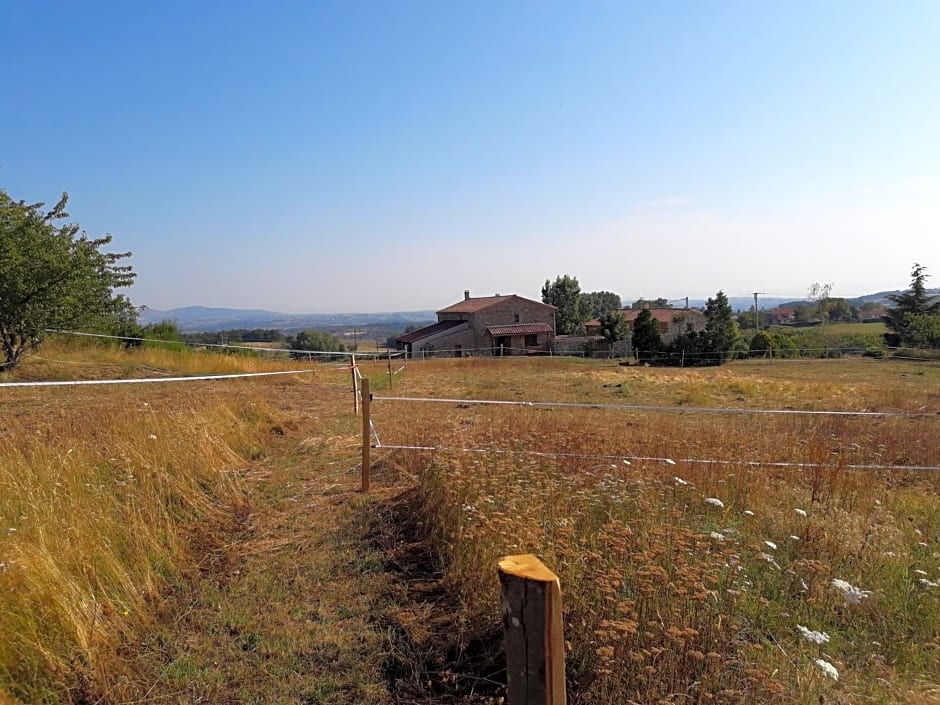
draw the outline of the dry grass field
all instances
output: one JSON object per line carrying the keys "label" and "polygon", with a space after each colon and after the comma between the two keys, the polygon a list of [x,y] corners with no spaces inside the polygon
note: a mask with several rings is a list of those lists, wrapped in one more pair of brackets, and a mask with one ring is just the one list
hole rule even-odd
{"label": "dry grass field", "polygon": [[[304,375],[197,383],[0,390],[0,702],[302,702],[307,703],[484,702],[500,696],[501,647],[496,559],[507,553],[535,552],[561,576],[564,597],[570,701],[577,703],[838,702],[938,702],[940,683],[940,473],[883,468],[940,465],[940,365],[868,360],[744,362],[703,370],[619,367],[609,361],[542,359],[411,362],[389,390],[384,363],[363,363],[374,391],[373,417],[379,437],[373,495],[355,494],[358,419],[352,415],[347,372],[325,364]],[[84,379],[296,369],[297,363],[187,351],[129,350],[58,341],[27,362],[16,379]],[[570,402],[589,406],[506,406],[389,400],[394,397]],[[728,413],[730,409],[889,412],[889,416]]]}
{"label": "dry grass field", "polygon": [[[419,487],[410,502],[450,590],[459,594],[460,619],[446,626],[457,647],[472,655],[482,643],[498,643],[498,596],[493,565],[502,554],[535,552],[562,577],[568,645],[568,677],[578,703],[735,702],[938,702],[940,685],[940,473],[852,467],[857,466],[938,466],[940,455],[940,368],[865,360],[824,362],[742,363],[704,370],[663,370],[555,360],[436,362],[410,366],[403,396],[663,406],[672,411],[418,403],[375,400],[374,421],[385,445],[438,447],[441,451],[388,450],[390,463]],[[700,411],[730,407],[748,409],[879,411],[923,416],[767,415]]]}

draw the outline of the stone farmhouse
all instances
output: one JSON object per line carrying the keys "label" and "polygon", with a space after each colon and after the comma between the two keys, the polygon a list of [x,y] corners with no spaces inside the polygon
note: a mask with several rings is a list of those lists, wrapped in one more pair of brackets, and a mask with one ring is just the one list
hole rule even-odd
{"label": "stone farmhouse", "polygon": [[[667,308],[650,308],[649,310],[653,317],[658,323],[661,337],[664,343],[671,343],[679,333],[701,332],[705,330],[706,320],[705,315],[699,310],[688,308]],[[622,309],[616,312],[625,318],[631,331],[636,320],[643,309]],[[599,320],[595,319],[587,322],[585,326],[589,335],[600,333],[601,325]]]}
{"label": "stone farmhouse", "polygon": [[516,355],[539,354],[548,352],[555,335],[555,307],[516,295],[498,295],[483,297],[472,297],[467,289],[463,300],[437,312],[438,322],[396,338],[397,349],[405,351],[408,357],[422,358],[437,356],[494,355]]}

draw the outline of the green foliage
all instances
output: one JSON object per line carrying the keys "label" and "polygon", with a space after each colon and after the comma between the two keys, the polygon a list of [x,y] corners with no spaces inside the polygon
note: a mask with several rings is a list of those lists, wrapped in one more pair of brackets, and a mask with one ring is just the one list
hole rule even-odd
{"label": "green foliage", "polygon": [[706,321],[705,331],[707,342],[707,350],[714,355],[715,361],[719,364],[734,358],[742,337],[733,316],[733,312],[727,297],[723,291],[718,291],[715,297],[707,300],[705,313]]}
{"label": "green foliage", "polygon": [[652,315],[649,309],[643,309],[634,322],[631,342],[637,361],[650,361],[663,347],[658,321]]}
{"label": "green foliage", "polygon": [[285,341],[285,336],[280,330],[257,328],[253,329],[229,329],[216,332],[200,332],[183,334],[183,338],[190,343],[215,344],[254,342],[264,342],[279,343]]}
{"label": "green foliage", "polygon": [[630,334],[630,330],[626,320],[623,315],[615,311],[610,311],[600,316],[601,333],[607,343],[615,343],[626,339]]}
{"label": "green foliage", "polygon": [[812,358],[840,356],[845,353],[864,353],[869,350],[884,349],[883,335],[884,325],[876,323],[837,323],[824,326],[802,327],[773,327],[768,331],[774,342],[774,357],[807,357]]}
{"label": "green foliage", "polygon": [[631,309],[652,308],[671,308],[671,306],[667,299],[663,298],[659,298],[651,300],[646,299],[641,297],[641,298],[635,301],[631,305]]}
{"label": "green foliage", "polygon": [[940,298],[935,299],[928,294],[925,281],[929,278],[926,267],[915,263],[911,273],[912,280],[909,289],[901,294],[889,296],[894,306],[888,309],[883,319],[889,331],[885,336],[885,341],[889,346],[924,347],[936,347],[929,343],[932,337],[930,332],[934,325],[929,319],[940,315]]}
{"label": "green foliage", "polygon": [[582,305],[589,318],[601,319],[607,313],[621,309],[622,303],[620,296],[615,293],[607,291],[581,293]]}
{"label": "green foliage", "polygon": [[152,347],[181,350],[186,347],[183,336],[179,329],[177,321],[169,319],[164,319],[159,322],[146,325],[141,330],[141,336],[145,339],[147,347]]}
{"label": "green foliage", "polygon": [[940,348],[940,315],[905,313],[904,318],[905,344],[918,348]]}
{"label": "green foliage", "polygon": [[749,347],[749,352],[751,357],[767,357],[772,355],[775,347],[772,336],[766,331],[759,331],[751,339]]}
{"label": "green foliage", "polygon": [[566,274],[562,276],[557,276],[554,282],[546,279],[541,291],[543,303],[555,306],[557,310],[555,315],[556,333],[562,335],[579,335],[584,333],[584,324],[588,319],[590,311],[586,309],[582,298],[578,280]]}
{"label": "green foliage", "polygon": [[68,217],[66,193],[48,213],[43,211],[44,203],[31,204],[14,200],[4,191],[0,190],[0,338],[6,367],[15,367],[25,352],[41,343],[47,329],[63,329],[99,332],[116,332],[130,329],[136,321],[136,312],[126,296],[114,294],[115,289],[130,286],[135,276],[130,266],[118,264],[131,253],[107,253],[100,250],[112,240],[110,234],[93,240],[75,224],[56,225]]}
{"label": "green foliage", "polygon": [[[288,337],[287,344],[290,349],[294,351],[339,352],[346,352],[346,346],[335,336],[326,332],[311,330],[300,331],[295,337]],[[294,352],[291,356],[298,357],[303,357],[303,352]]]}
{"label": "green foliage", "polygon": [[858,311],[853,309],[844,298],[828,298],[820,302],[820,316],[821,320],[830,321],[848,321],[855,320]]}

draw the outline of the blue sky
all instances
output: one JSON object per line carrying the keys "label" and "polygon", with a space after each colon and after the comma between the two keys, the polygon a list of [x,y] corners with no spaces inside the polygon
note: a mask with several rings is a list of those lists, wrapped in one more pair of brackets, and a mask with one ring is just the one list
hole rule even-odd
{"label": "blue sky", "polygon": [[322,312],[436,309],[473,294],[516,293],[537,298],[543,281],[565,272],[578,277],[584,290],[612,290],[624,296],[702,297],[718,291],[802,296],[812,281],[833,281],[835,295],[849,296],[907,285],[912,262],[928,265],[940,279],[940,2],[766,2],[569,3],[55,2],[8,0],[0,5],[0,64],[6,68],[0,107],[0,186],[17,199],[52,201],[68,190],[72,217],[92,234],[113,233],[116,250],[131,250],[139,281],[130,293],[135,302],[160,309],[195,304]]}

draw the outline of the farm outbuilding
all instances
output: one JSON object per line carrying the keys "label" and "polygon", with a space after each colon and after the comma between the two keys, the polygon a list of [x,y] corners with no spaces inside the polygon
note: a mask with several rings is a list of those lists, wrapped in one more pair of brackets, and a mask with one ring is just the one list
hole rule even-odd
{"label": "farm outbuilding", "polygon": [[513,294],[471,298],[469,291],[465,291],[463,300],[436,312],[439,322],[396,338],[397,347],[411,357],[482,355],[516,355],[539,354],[548,351],[555,334],[555,307]]}

